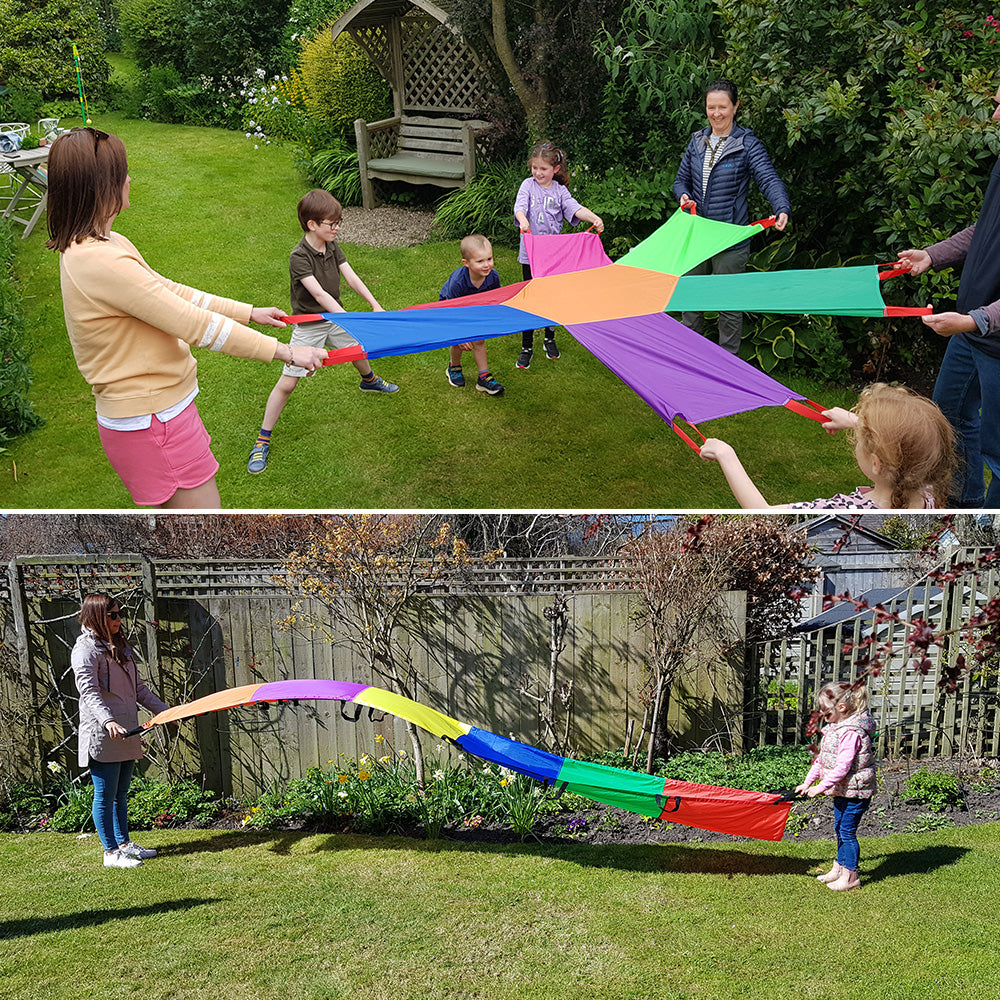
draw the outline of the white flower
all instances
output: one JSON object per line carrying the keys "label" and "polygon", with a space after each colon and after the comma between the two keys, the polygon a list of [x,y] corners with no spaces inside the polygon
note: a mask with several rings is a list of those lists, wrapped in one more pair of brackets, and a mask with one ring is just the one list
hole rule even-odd
{"label": "white flower", "polygon": [[48,770],[53,774],[58,774],[62,772],[62,767],[55,761],[50,761],[47,765]]}
{"label": "white flower", "polygon": [[251,128],[255,128],[256,126],[256,122],[252,120],[247,124]]}
{"label": "white flower", "polygon": [[340,798],[344,798],[348,797],[348,793],[345,791],[341,791],[337,793],[337,797]]}
{"label": "white flower", "polygon": [[444,779],[445,775],[444,770],[438,769],[434,771],[433,776],[436,780],[440,780]]}

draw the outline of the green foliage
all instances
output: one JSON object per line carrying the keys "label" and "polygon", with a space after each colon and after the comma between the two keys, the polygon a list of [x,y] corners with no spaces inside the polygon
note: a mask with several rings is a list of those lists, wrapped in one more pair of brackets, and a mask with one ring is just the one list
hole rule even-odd
{"label": "green foliage", "polygon": [[77,79],[72,44],[77,42],[85,90],[89,98],[101,97],[110,76],[110,68],[103,57],[104,38],[92,3],[78,0],[48,0],[43,4],[30,0],[0,0],[0,80],[17,90],[41,93],[44,98],[77,93]]}
{"label": "green foliage", "polygon": [[513,215],[513,206],[519,185],[526,175],[526,168],[522,162],[508,161],[483,165],[467,188],[454,190],[439,204],[435,217],[435,234],[443,238],[460,238],[477,231],[495,242],[516,244],[518,230]]}
{"label": "green foliage", "polygon": [[3,122],[34,123],[40,116],[43,100],[41,91],[13,86],[0,85],[0,118]]}
{"label": "green foliage", "polygon": [[50,809],[50,800],[39,786],[32,783],[17,783],[6,789],[0,797],[0,831],[25,830],[37,825],[40,820],[48,816]]}
{"label": "green foliage", "polygon": [[[657,759],[654,763],[654,773],[665,778],[748,790],[767,791],[793,788],[805,777],[813,757],[806,746],[763,746],[752,749],[741,755],[723,753],[690,751],[677,754],[667,760]],[[595,762],[615,767],[627,767],[629,763],[624,754],[624,747],[593,757]]]}
{"label": "green foliage", "polygon": [[718,44],[718,25],[713,16],[714,4],[709,0],[634,0],[626,5],[618,22],[603,22],[594,43],[594,51],[610,76],[611,83],[643,116],[652,111],[685,136],[697,126],[708,66]]}
{"label": "green foliage", "polygon": [[371,122],[391,115],[391,91],[363,51],[349,35],[343,33],[334,43],[330,31],[323,29],[303,44],[299,67],[305,90],[305,106],[312,118],[340,134],[353,135],[353,122],[359,118]]}
{"label": "green foliage", "polygon": [[933,832],[955,826],[953,818],[939,813],[925,813],[913,818],[906,826],[906,831],[912,833],[920,833]]}
{"label": "green foliage", "polygon": [[184,68],[187,57],[187,17],[190,6],[189,0],[121,0],[118,14],[124,52],[143,68],[155,66],[172,66]]}
{"label": "green foliage", "polygon": [[360,176],[356,149],[341,141],[334,141],[331,145],[315,154],[308,163],[307,174],[314,184],[331,192],[344,205],[360,205],[362,200]]}
{"label": "green foliage", "polygon": [[136,776],[130,788],[128,808],[130,826],[135,829],[147,829],[179,826],[193,821],[196,826],[208,825],[218,814],[219,804],[212,792],[203,790],[192,780],[184,779],[171,783]]}
{"label": "green foliage", "polygon": [[292,0],[282,37],[282,67],[286,72],[298,65],[303,44],[320,32],[326,30],[343,13],[352,5],[352,0]]}
{"label": "green foliage", "polygon": [[0,221],[0,440],[24,434],[40,426],[43,422],[33,409],[28,397],[32,376],[30,364],[30,347],[27,337],[20,287],[13,274],[14,246],[14,231],[11,223]]}
{"label": "green foliage", "polygon": [[[825,381],[842,382],[847,379],[849,358],[866,357],[873,349],[864,321],[848,317],[800,316],[759,314],[746,317],[741,356],[750,360],[764,371],[793,367],[813,372]],[[800,251],[797,239],[791,235],[770,238],[748,261],[748,271],[758,271],[853,266],[869,262],[859,258],[842,259],[834,250],[818,255],[814,252]]]}
{"label": "green foliage", "polygon": [[910,776],[903,787],[903,794],[928,807],[932,812],[939,813],[964,805],[964,790],[958,775],[931,771],[924,767]]}
{"label": "green foliage", "polygon": [[578,200],[601,217],[613,238],[608,247],[610,256],[618,258],[659,227],[676,208],[671,190],[677,167],[637,170],[634,163],[619,163],[598,177],[585,166],[571,166],[570,186]]}
{"label": "green foliage", "polygon": [[92,782],[69,791],[64,797],[63,803],[57,807],[48,826],[52,831],[68,833],[94,829],[92,813],[93,808],[94,788]]}
{"label": "green foliage", "polygon": [[188,68],[192,77],[205,77],[216,82],[234,83],[250,77],[258,69],[268,76],[281,71],[281,42],[290,0],[188,0],[190,7],[187,16]]}
{"label": "green foliage", "polygon": [[786,681],[782,686],[777,679],[773,679],[767,687],[767,708],[772,711],[782,707],[785,711],[795,711],[798,701],[799,685],[793,681]]}

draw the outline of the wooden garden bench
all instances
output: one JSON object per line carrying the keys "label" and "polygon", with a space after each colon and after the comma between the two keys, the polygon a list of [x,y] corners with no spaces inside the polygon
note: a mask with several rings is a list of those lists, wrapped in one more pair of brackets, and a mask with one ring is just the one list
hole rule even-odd
{"label": "wooden garden bench", "polygon": [[476,120],[400,115],[369,124],[360,119],[355,122],[363,205],[366,210],[377,204],[372,180],[401,181],[413,184],[430,184],[447,188],[461,188],[467,186],[476,173],[476,138],[493,126],[488,123]]}

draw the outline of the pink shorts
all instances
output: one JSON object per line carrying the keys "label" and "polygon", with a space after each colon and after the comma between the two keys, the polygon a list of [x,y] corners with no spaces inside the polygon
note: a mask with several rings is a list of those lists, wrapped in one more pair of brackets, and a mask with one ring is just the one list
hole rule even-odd
{"label": "pink shorts", "polygon": [[179,488],[190,489],[208,482],[218,471],[219,465],[210,449],[210,437],[202,422],[196,405],[192,402],[182,412],[165,423],[153,415],[150,428],[144,430],[120,431],[98,426],[101,442],[108,459],[137,505],[155,506],[165,503]]}

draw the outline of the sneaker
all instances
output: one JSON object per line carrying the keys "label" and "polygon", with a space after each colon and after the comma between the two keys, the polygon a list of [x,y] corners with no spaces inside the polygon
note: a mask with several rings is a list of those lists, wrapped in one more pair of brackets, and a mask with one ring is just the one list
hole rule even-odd
{"label": "sneaker", "polygon": [[532,348],[522,348],[516,363],[516,368],[521,369],[528,369],[530,366],[532,355]]}
{"label": "sneaker", "polygon": [[487,393],[492,396],[500,395],[504,393],[504,386],[498,383],[488,371],[485,374],[478,377],[476,385],[477,390]]}
{"label": "sneaker", "polygon": [[466,381],[460,365],[449,365],[446,371],[447,377],[450,384],[455,387],[465,387]]}
{"label": "sneaker", "polygon": [[543,342],[546,358],[553,360],[560,358],[560,352],[553,338],[546,338]]}
{"label": "sneaker", "polygon": [[140,860],[145,860],[156,856],[158,852],[154,849],[146,848],[139,845],[130,840],[124,847],[120,847],[119,851],[131,858],[135,858]]}
{"label": "sneaker", "polygon": [[247,469],[249,473],[254,474],[262,472],[266,469],[269,449],[269,444],[257,441],[254,446],[250,455]]}
{"label": "sneaker", "polygon": [[375,378],[367,381],[362,379],[359,388],[363,391],[391,393],[398,391],[399,386],[388,382],[376,375]]}
{"label": "sneaker", "polygon": [[114,868],[133,868],[143,864],[142,860],[125,854],[121,849],[104,852],[104,856],[103,863],[105,867]]}

